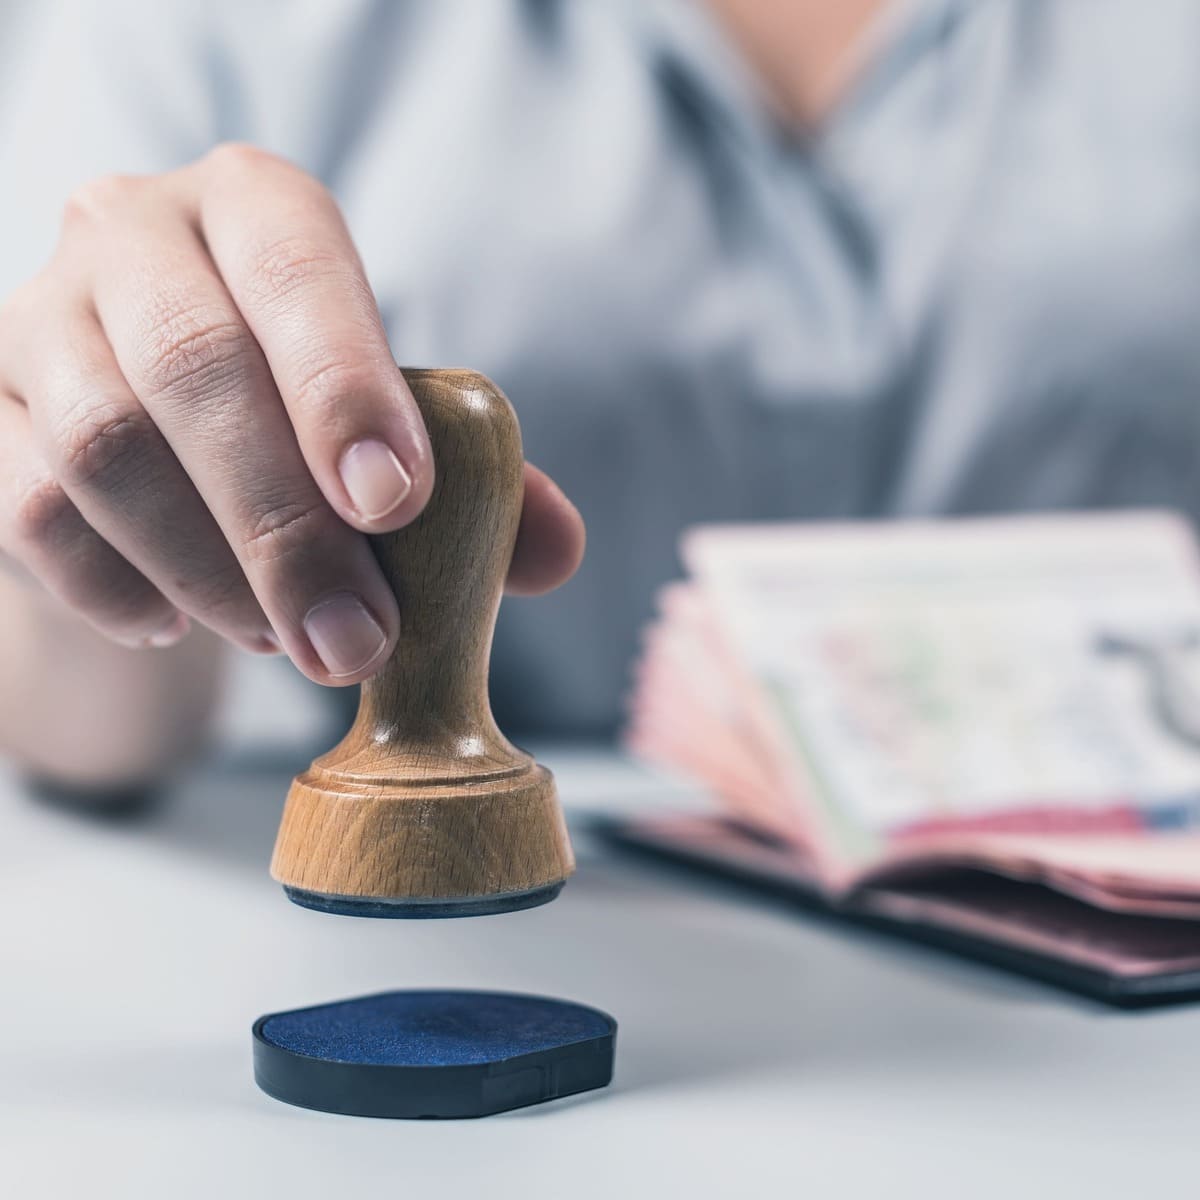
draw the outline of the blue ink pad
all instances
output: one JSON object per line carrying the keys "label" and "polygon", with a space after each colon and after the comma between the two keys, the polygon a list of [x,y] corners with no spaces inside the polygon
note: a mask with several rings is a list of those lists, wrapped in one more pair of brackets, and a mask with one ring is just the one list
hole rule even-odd
{"label": "blue ink pad", "polygon": [[551,998],[518,994],[464,991],[394,991],[263,1016],[252,1026],[255,1081],[269,1095],[293,1105],[341,1114],[395,1118],[455,1118],[484,1116],[605,1086],[612,1078],[616,1023],[609,1015],[592,1008]]}

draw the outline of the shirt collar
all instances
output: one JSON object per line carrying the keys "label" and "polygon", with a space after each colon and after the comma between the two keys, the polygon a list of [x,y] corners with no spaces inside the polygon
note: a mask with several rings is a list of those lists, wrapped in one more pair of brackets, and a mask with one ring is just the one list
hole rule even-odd
{"label": "shirt collar", "polygon": [[[773,148],[806,139],[774,118],[764,85],[731,42],[703,0],[625,0],[630,19],[639,27],[646,48],[669,80],[688,88],[689,98],[703,105],[712,118],[744,142]],[[855,124],[872,111],[904,72],[936,45],[949,39],[956,25],[975,8],[979,0],[888,0],[865,35],[855,57],[854,78],[817,137],[821,141],[841,124]]]}
{"label": "shirt collar", "polygon": [[702,0],[628,0],[627,9],[638,27],[648,54],[668,86],[686,93],[684,99],[703,108],[707,117],[737,139],[752,144],[779,141],[784,132],[771,113],[764,87],[722,30]]}

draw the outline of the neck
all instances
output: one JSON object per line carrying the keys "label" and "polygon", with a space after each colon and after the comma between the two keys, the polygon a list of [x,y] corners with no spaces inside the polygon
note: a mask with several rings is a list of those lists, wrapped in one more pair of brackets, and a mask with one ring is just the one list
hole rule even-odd
{"label": "neck", "polygon": [[817,127],[839,100],[852,78],[862,39],[886,0],[705,0],[723,28],[763,82],[776,112],[788,123],[803,128]]}

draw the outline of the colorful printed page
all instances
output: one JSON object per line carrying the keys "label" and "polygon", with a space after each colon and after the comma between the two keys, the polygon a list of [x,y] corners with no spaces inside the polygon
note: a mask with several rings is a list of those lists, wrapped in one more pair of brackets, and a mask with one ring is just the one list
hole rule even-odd
{"label": "colorful printed page", "polygon": [[764,772],[787,781],[770,802],[805,814],[817,853],[838,865],[840,877],[888,859],[926,856],[940,845],[978,848],[1020,837],[1024,861],[1029,861],[1029,835],[1055,836],[1066,844],[1095,835],[1122,840],[1200,827],[1200,572],[1190,528],[1174,515],[1154,512],[823,525],[711,526],[691,531],[683,554],[710,619],[708,635],[723,644],[717,657],[753,681],[758,711],[741,713]]}

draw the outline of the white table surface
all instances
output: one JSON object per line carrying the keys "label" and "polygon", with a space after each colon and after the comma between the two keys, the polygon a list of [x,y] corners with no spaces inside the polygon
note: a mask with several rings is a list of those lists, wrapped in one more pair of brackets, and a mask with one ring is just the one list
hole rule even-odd
{"label": "white table surface", "polygon": [[[0,1018],[0,1195],[11,1197],[475,1197],[945,1197],[1194,1196],[1200,1188],[1200,1007],[1121,1014],[927,950],[837,928],[605,854],[581,840],[579,873],[556,903],[532,912],[457,922],[386,922],[333,918],[292,907],[265,870],[287,777],[281,771],[213,766],[188,779],[160,813],[141,825],[101,826],[35,806],[11,780],[0,786]],[[610,1089],[478,1121],[394,1122],[332,1116],[289,1107],[258,1092],[251,1078],[249,1025],[260,1013],[406,985],[521,989],[582,1000],[612,1012],[620,1023],[615,1081]],[[569,808],[673,802],[660,785],[604,754],[546,752]]]}

